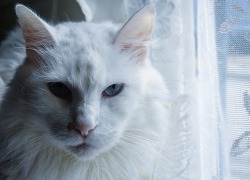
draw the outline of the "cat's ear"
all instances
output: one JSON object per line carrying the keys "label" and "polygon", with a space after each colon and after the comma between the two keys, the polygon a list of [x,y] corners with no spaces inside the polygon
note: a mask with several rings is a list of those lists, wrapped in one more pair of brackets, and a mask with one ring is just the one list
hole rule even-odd
{"label": "cat's ear", "polygon": [[122,50],[120,51],[127,51],[132,53],[137,58],[141,60],[145,59],[148,55],[149,49],[149,44],[151,37],[155,16],[155,12],[153,7],[149,5],[148,5],[133,15],[121,29],[116,36],[114,43],[117,46]]}
{"label": "cat's ear", "polygon": [[46,49],[44,48],[54,46],[55,42],[49,29],[51,28],[45,21],[40,18],[33,12],[28,8],[20,4],[19,4],[17,5],[16,6],[16,14],[18,18],[19,24],[22,30],[23,34],[26,44],[26,52],[29,59],[32,59],[37,56],[37,50],[42,49]]}

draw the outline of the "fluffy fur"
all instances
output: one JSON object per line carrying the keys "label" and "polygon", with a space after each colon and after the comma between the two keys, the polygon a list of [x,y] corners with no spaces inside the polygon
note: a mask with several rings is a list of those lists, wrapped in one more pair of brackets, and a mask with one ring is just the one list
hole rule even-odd
{"label": "fluffy fur", "polygon": [[[18,29],[11,33],[9,38],[2,44],[0,61],[2,65],[0,71],[3,75],[3,81],[8,85],[1,104],[0,115],[0,173],[1,179],[42,180],[54,179],[67,180],[80,180],[85,179],[90,180],[147,179],[154,179],[160,165],[166,164],[166,159],[161,152],[167,137],[168,113],[166,106],[166,95],[167,91],[161,76],[151,65],[148,59],[148,48],[153,22],[154,14],[151,7],[146,7],[129,20],[121,30],[111,23],[96,24],[89,22],[76,23],[68,22],[53,26],[46,23],[26,7],[19,5],[17,11],[22,32]],[[72,101],[66,101],[55,96],[51,93],[47,85],[50,82],[62,82],[70,88],[72,95]],[[84,140],[78,132],[67,129],[68,124],[78,120],[87,123],[96,123],[96,127]],[[109,98],[101,97],[105,88],[115,83],[124,83],[124,89],[116,96]],[[73,151],[69,147],[81,145],[83,141],[91,146]]]}

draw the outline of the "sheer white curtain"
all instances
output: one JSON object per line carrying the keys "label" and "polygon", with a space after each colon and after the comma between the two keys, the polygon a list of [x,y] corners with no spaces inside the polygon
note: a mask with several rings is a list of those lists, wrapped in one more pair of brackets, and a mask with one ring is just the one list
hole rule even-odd
{"label": "sheer white curtain", "polygon": [[92,13],[88,17],[94,21],[110,20],[116,23],[123,23],[136,11],[149,3],[154,5],[157,13],[151,55],[152,62],[163,75],[170,91],[170,100],[173,111],[171,116],[172,128],[176,130],[176,134],[169,137],[168,144],[176,151],[169,158],[169,179],[215,180],[220,179],[250,179],[250,0],[125,0],[121,1],[111,0],[78,0],[84,9],[89,8]]}
{"label": "sheer white curtain", "polygon": [[217,27],[217,53],[219,65],[220,89],[221,98],[225,129],[221,134],[224,134],[225,150],[226,168],[231,179],[250,179],[250,100],[249,96],[250,88],[250,43],[249,39],[250,25],[250,0],[235,0],[221,1],[221,0],[216,3],[217,19],[216,17]]}
{"label": "sheer white curtain", "polygon": [[[211,68],[204,77],[208,79],[208,83],[214,89],[209,91],[213,94],[211,100],[215,100],[214,104],[216,113],[211,113],[217,116],[211,119],[215,120],[210,124],[217,128],[217,137],[211,141],[217,144],[211,148],[217,147],[218,152],[214,152],[217,169],[210,169],[214,172],[217,171],[217,179],[250,179],[250,108],[250,100],[249,96],[250,86],[250,44],[249,40],[250,24],[250,0],[225,0],[207,1],[198,1],[198,30],[198,52],[201,54],[198,56],[199,62],[207,62],[207,68]],[[204,148],[204,142],[208,142],[208,146],[213,144],[206,140],[200,142]],[[202,160],[202,164],[208,167],[208,164]],[[208,136],[201,132],[201,136]],[[204,70],[204,67],[200,67],[199,70]],[[202,126],[206,123],[201,121]],[[207,118],[205,121],[212,120]],[[200,86],[204,88],[205,84]],[[210,175],[205,173],[206,177]],[[209,82],[210,78],[213,82]],[[201,151],[202,155],[205,152]]]}

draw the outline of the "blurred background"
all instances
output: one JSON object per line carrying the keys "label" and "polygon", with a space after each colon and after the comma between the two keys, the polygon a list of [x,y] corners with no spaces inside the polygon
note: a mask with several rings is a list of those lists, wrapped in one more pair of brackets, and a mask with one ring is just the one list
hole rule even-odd
{"label": "blurred background", "polygon": [[32,9],[40,16],[44,19],[48,21],[48,22],[55,23],[67,21],[81,21],[85,20],[84,14],[83,14],[79,5],[75,0],[42,0],[1,0],[0,3],[0,43],[5,38],[9,31],[18,25],[17,20],[15,13],[15,5],[18,3],[24,4]]}

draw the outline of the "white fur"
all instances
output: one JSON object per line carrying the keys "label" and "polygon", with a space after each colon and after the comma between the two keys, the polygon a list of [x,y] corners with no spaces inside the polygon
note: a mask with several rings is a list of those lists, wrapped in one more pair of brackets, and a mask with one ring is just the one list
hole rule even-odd
{"label": "white fur", "polygon": [[[25,7],[19,5],[19,19],[26,41],[31,37],[24,30],[30,26],[28,16],[32,16],[33,21],[32,28],[45,28],[38,38],[52,38],[48,41],[55,43],[52,48],[42,41],[37,46],[34,41],[31,47],[26,43],[27,48],[32,48],[39,57],[28,57],[24,63],[25,52],[23,43],[18,44],[23,51],[19,51],[17,47],[9,47],[8,54],[15,53],[15,58],[9,58],[5,54],[5,60],[0,59],[5,65],[7,58],[11,62],[22,64],[17,70],[15,77],[11,75],[6,79],[6,83],[11,81],[2,102],[0,113],[0,164],[1,168],[0,175],[8,177],[7,179],[28,179],[45,180],[49,179],[72,180],[85,179],[89,180],[148,179],[155,179],[158,165],[166,163],[166,157],[161,153],[167,137],[168,117],[168,112],[166,100],[167,91],[161,76],[151,65],[149,60],[138,57],[134,50],[121,51],[123,38],[125,41],[127,34],[120,31],[117,36],[118,29],[115,25],[108,23],[97,24],[84,22],[80,23],[63,23],[56,26],[50,26]],[[81,111],[76,115],[85,123],[96,123],[97,127],[88,137],[86,141],[96,148],[76,153],[72,152],[66,147],[80,145],[83,141],[80,135],[74,132],[67,132],[64,128],[71,119],[70,113],[77,110]],[[63,83],[72,88],[73,100],[69,103],[53,95],[46,86],[47,82],[59,82]],[[124,90],[117,96],[110,98],[101,97],[102,91],[108,86],[115,83],[125,83]],[[152,8],[148,10],[132,19],[136,19],[130,26],[125,25],[126,31],[137,24],[142,26],[136,31],[143,31],[148,38],[152,28],[152,22],[146,32],[144,26],[139,22],[152,13]],[[16,36],[20,38],[19,42],[24,42],[18,29],[11,36],[1,47],[6,48],[5,44],[12,44]],[[13,66],[4,70],[15,71],[17,66]],[[114,43],[115,37],[119,37],[119,42]],[[51,128],[50,124],[58,124],[58,126]],[[59,133],[54,135],[53,128]],[[142,48],[148,48],[147,44]],[[161,167],[163,173],[165,167]]]}

